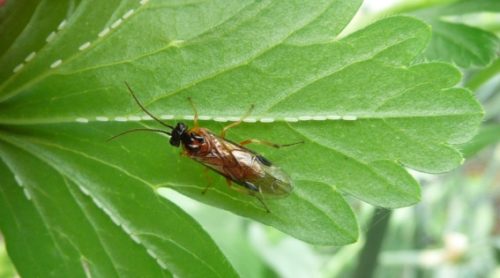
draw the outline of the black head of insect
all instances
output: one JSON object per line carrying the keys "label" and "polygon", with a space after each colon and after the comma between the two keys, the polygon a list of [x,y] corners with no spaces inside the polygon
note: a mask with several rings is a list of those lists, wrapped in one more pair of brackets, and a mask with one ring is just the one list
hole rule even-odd
{"label": "black head of insect", "polygon": [[201,136],[194,132],[190,132],[187,126],[184,123],[180,122],[172,129],[171,134],[170,143],[172,146],[179,147],[182,142],[185,148],[195,152],[199,150],[201,145],[205,142],[205,137]]}
{"label": "black head of insect", "polygon": [[190,141],[190,137],[187,131],[188,131],[188,127],[183,123],[179,122],[172,130],[171,133],[171,137],[169,142],[172,146],[179,147],[181,142],[185,143],[184,144],[188,143],[189,145]]}

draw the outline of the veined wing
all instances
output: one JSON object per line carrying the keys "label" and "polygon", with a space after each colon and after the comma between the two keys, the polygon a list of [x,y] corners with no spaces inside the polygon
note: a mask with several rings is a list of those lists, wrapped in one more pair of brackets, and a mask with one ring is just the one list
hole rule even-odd
{"label": "veined wing", "polygon": [[280,168],[275,165],[264,157],[256,152],[234,142],[218,137],[221,142],[223,142],[225,151],[230,151],[238,165],[235,167],[245,172],[244,175],[234,180],[252,191],[256,191],[260,192],[267,197],[284,197],[290,194],[293,190],[292,181],[288,175]]}

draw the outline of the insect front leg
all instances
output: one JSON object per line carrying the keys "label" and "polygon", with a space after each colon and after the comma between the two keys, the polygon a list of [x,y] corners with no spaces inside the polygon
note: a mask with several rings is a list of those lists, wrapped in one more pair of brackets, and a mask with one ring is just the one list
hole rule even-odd
{"label": "insect front leg", "polygon": [[232,188],[232,180],[231,179],[226,177],[225,179],[227,184],[229,188]]}
{"label": "insect front leg", "polygon": [[193,120],[194,124],[194,128],[198,128],[199,127],[198,120],[198,113],[196,108],[191,98],[192,97],[188,97],[188,102],[189,100],[190,104],[192,107],[194,114],[194,118]]}
{"label": "insect front leg", "polygon": [[238,143],[242,146],[247,145],[253,143],[260,144],[276,148],[279,148],[292,146],[304,143],[304,141],[302,141],[286,144],[278,144],[267,141],[260,140],[256,139],[248,139]]}
{"label": "insect front leg", "polygon": [[252,104],[249,109],[239,120],[224,127],[221,132],[220,136],[221,138],[225,138],[225,137],[227,130],[233,127],[235,127],[241,124],[245,118],[247,118],[251,113],[254,107],[254,105]]}

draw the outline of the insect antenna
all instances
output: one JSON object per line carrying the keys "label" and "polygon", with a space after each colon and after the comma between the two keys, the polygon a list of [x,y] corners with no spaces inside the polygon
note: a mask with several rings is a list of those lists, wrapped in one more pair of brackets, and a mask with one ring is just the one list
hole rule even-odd
{"label": "insect antenna", "polygon": [[108,142],[116,138],[129,133],[141,131],[145,131],[161,133],[171,136],[171,133],[163,130],[157,129],[139,128],[135,129],[128,130],[113,136],[106,140],[106,142]]}
{"label": "insect antenna", "polygon": [[125,83],[128,88],[128,89],[135,101],[143,111],[155,120],[162,125],[171,129],[174,129],[174,127],[165,123],[159,119],[147,110],[140,102],[133,91],[129,84],[125,81]]}

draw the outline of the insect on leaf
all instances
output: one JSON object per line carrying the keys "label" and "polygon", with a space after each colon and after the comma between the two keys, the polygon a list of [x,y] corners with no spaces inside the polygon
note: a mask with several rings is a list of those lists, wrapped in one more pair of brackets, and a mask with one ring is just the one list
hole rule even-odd
{"label": "insect on leaf", "polygon": [[[384,19],[341,39],[336,37],[352,18],[362,1],[335,0],[315,1],[230,1],[172,2],[140,1],[70,1],[66,7],[44,1],[37,4],[25,27],[0,55],[0,195],[0,225],[19,273],[23,276],[33,273],[87,274],[129,276],[146,273],[159,276],[222,277],[238,276],[210,237],[189,215],[158,193],[159,188],[170,188],[199,201],[266,224],[311,244],[340,245],[355,242],[358,236],[358,224],[346,195],[377,206],[395,208],[415,204],[420,198],[420,187],[404,167],[436,174],[460,166],[464,159],[454,145],[465,142],[473,136],[482,118],[482,109],[468,90],[454,87],[461,78],[457,69],[446,63],[413,64],[413,60],[425,49],[430,37],[429,26],[414,18],[402,16]],[[306,143],[278,150],[261,146],[250,146],[289,174],[294,182],[294,190],[288,197],[266,201],[272,213],[267,213],[254,197],[241,194],[227,187],[222,177],[211,174],[214,185],[204,196],[200,193],[208,184],[201,165],[179,155],[179,150],[168,145],[168,137],[161,134],[145,133],[125,136],[106,143],[111,136],[132,128],[162,128],[142,111],[128,93],[124,81],[129,83],[149,111],[173,125],[180,121],[192,126],[193,111],[186,98],[192,98],[199,112],[202,126],[217,132],[229,121],[237,120],[253,104],[255,108],[245,123],[228,131],[227,137],[236,142],[254,138],[284,144],[301,141]],[[0,19],[1,30],[8,30],[15,22]],[[30,239],[38,248],[26,248],[24,242]],[[37,264],[29,263],[32,256],[44,258]]]}

